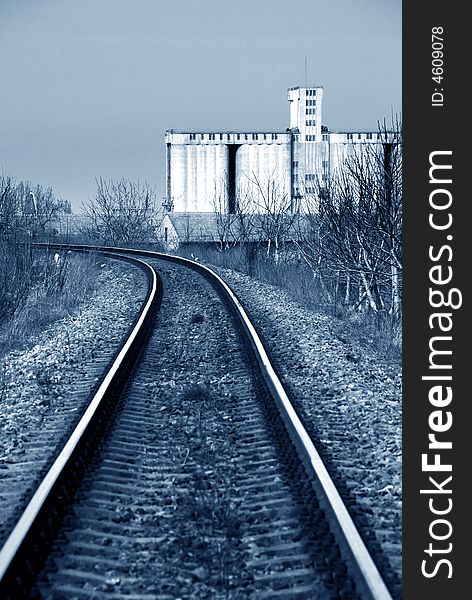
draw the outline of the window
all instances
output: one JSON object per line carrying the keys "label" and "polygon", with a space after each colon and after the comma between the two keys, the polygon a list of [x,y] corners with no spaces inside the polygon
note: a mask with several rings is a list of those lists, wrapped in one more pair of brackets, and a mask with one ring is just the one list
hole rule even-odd
{"label": "window", "polygon": [[314,126],[316,125],[316,121],[314,120],[306,120],[306,126]]}
{"label": "window", "polygon": [[240,140],[240,135],[238,132],[237,136],[237,140]]}
{"label": "window", "polygon": [[353,138],[353,134],[352,133],[348,133],[347,135],[347,139],[350,140],[354,139]]}
{"label": "window", "polygon": [[277,140],[278,138],[277,134],[275,133],[273,133],[272,136],[272,140]]}
{"label": "window", "polygon": [[362,139],[362,134],[360,133],[358,133],[358,138],[359,140]]}
{"label": "window", "polygon": [[209,134],[209,140],[214,140],[215,138],[215,134],[213,133],[211,134]]}
{"label": "window", "polygon": [[316,175],[314,174],[310,174],[310,173],[305,175],[305,180],[308,181],[314,181],[316,179]]}
{"label": "window", "polygon": [[323,134],[322,138],[324,142],[325,141],[328,141],[329,137],[327,134]]}
{"label": "window", "polygon": [[293,163],[292,164],[294,169],[297,169],[299,164],[299,161],[293,161]]}
{"label": "window", "polygon": [[367,133],[367,139],[372,139],[372,133]]}
{"label": "window", "polygon": [[220,133],[220,140],[223,140],[223,135],[224,134]]}
{"label": "window", "polygon": [[196,134],[194,133],[190,133],[190,140],[195,140],[196,138]]}
{"label": "window", "polygon": [[257,133],[253,133],[252,135],[252,139],[255,140],[259,139],[258,138],[258,134]]}

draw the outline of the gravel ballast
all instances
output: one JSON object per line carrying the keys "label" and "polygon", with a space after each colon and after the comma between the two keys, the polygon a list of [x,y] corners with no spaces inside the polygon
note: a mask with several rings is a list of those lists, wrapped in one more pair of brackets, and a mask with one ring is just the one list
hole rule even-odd
{"label": "gravel ballast", "polygon": [[[400,597],[401,564],[401,369],[381,362],[375,352],[338,336],[339,329],[330,317],[303,308],[281,290],[230,270],[214,268],[231,286],[249,312],[294,403],[323,457],[351,513],[396,597]],[[81,414],[90,391],[119,346],[135,317],[145,294],[146,281],[141,271],[114,261],[103,261],[98,289],[74,316],[55,323],[33,340],[29,349],[12,352],[6,356],[4,392],[0,397],[0,543],[5,539],[13,519],[33,488],[36,480],[50,462],[62,440]]]}
{"label": "gravel ballast", "polygon": [[305,425],[314,439],[357,525],[391,589],[400,597],[401,567],[401,458],[401,368],[380,360],[375,351],[361,346],[351,339],[339,339],[339,328],[330,317],[304,308],[292,300],[286,292],[237,272],[217,267],[211,267],[227,281],[249,313]]}
{"label": "gravel ballast", "polygon": [[177,599],[308,598],[312,600],[336,599],[342,576],[335,581],[324,556],[323,531],[314,524],[316,510],[306,508],[307,495],[301,479],[288,474],[293,467],[290,450],[275,442],[276,431],[261,386],[252,378],[252,368],[231,315],[208,282],[191,270],[160,262],[156,265],[163,280],[164,296],[149,342],[117,405],[107,433],[77,493],[77,501],[65,519],[67,529],[58,538],[38,585],[44,598],[80,598],[85,588],[93,598],[108,598]]}
{"label": "gravel ballast", "polygon": [[121,346],[122,339],[128,331],[139,311],[147,289],[146,277],[140,269],[115,261],[101,259],[97,287],[89,300],[80,306],[74,315],[54,323],[29,341],[26,349],[12,351],[5,356],[3,390],[0,396],[0,543],[4,541],[18,512],[30,495],[39,477],[48,467],[61,446],[61,442],[83,412],[88,398],[106,366]]}

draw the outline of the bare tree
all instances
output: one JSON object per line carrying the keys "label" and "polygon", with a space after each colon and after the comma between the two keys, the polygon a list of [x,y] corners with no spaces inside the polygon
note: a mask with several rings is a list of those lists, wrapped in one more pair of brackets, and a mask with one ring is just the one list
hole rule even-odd
{"label": "bare tree", "polygon": [[344,303],[359,309],[367,305],[376,314],[389,313],[392,323],[398,323],[401,312],[402,226],[402,171],[401,124],[394,119],[392,128],[388,129],[385,124],[379,125],[378,143],[359,146],[336,172],[327,179],[318,180],[313,194],[307,194],[304,230],[298,237],[300,254],[322,283],[325,277],[334,282],[329,291],[325,286],[327,293],[344,299]]}
{"label": "bare tree", "polygon": [[137,244],[155,239],[156,195],[155,189],[146,182],[142,183],[123,179],[116,181],[99,178],[97,182],[97,192],[93,199],[83,202],[83,210],[89,221],[89,225],[83,227],[83,233],[94,239],[106,244]]}
{"label": "bare tree", "polygon": [[229,192],[228,187],[224,178],[223,177],[219,185],[215,181],[215,188],[212,200],[213,210],[215,217],[218,240],[218,246],[220,251],[226,250],[231,246],[233,241],[231,232],[234,215],[229,213],[227,200]]}
{"label": "bare tree", "polygon": [[254,191],[251,200],[258,213],[257,226],[259,230],[260,239],[266,243],[266,252],[268,256],[272,253],[276,264],[278,263],[280,256],[280,252],[282,247],[292,231],[296,213],[292,211],[292,201],[290,195],[290,191],[286,189],[281,180],[273,173],[263,180],[254,175],[250,180]]}
{"label": "bare tree", "polygon": [[70,210],[70,204],[65,201],[55,197],[50,187],[45,189],[37,184],[34,188],[30,182],[15,182],[11,176],[1,175],[0,180],[0,236],[11,235],[21,235],[31,238],[36,238],[51,229],[54,223],[61,215]]}
{"label": "bare tree", "polygon": [[13,231],[14,228],[17,221],[18,209],[17,202],[16,185],[12,177],[7,175],[2,174],[0,177],[0,239],[5,240],[9,232]]}
{"label": "bare tree", "polygon": [[251,195],[247,189],[238,190],[235,205],[234,217],[232,220],[232,236],[237,244],[240,246],[247,246],[248,243],[254,242],[255,230],[255,226],[254,207]]}
{"label": "bare tree", "polygon": [[392,131],[383,126],[379,127],[379,143],[365,146],[351,156],[334,176],[329,186],[318,190],[320,225],[326,235],[323,250],[331,267],[357,276],[362,292],[358,299],[359,307],[365,299],[373,312],[387,311],[395,318],[399,317],[401,305],[402,186],[401,181],[401,130],[398,122]]}
{"label": "bare tree", "polygon": [[50,231],[55,221],[65,209],[67,203],[56,198],[52,192],[51,188],[44,189],[38,185],[34,187],[30,182],[17,182],[10,176],[1,173],[0,178],[0,319],[10,317],[26,298],[31,287],[35,261],[31,249],[31,241]]}
{"label": "bare tree", "polygon": [[60,217],[70,211],[70,204],[66,201],[56,198],[52,191],[52,188],[45,189],[38,185],[34,187],[28,182],[20,182],[17,187],[17,204],[19,208],[21,222],[24,229],[30,234],[32,238],[36,238],[51,230]]}

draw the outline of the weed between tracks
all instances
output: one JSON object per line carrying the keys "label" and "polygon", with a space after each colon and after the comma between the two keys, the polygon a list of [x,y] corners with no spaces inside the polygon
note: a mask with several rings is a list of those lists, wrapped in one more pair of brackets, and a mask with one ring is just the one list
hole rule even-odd
{"label": "weed between tracks", "polygon": [[175,591],[186,597],[187,592],[196,598],[229,598],[233,599],[247,597],[241,575],[245,570],[240,531],[241,517],[238,512],[238,496],[235,481],[234,449],[231,438],[231,425],[228,418],[228,409],[226,398],[207,383],[188,385],[176,396],[171,422],[176,454],[181,471],[188,476],[179,488],[170,487],[166,501],[168,517],[162,519],[159,525],[169,532],[163,553],[165,560],[165,591],[170,592],[169,586],[175,585]]}

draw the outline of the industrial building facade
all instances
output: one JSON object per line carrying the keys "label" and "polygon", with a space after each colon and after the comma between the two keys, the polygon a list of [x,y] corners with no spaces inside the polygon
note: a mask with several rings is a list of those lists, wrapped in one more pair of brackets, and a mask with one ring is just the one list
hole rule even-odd
{"label": "industrial building facade", "polygon": [[238,208],[244,211],[263,212],[270,209],[269,204],[276,200],[283,205],[284,210],[303,210],[307,197],[316,193],[316,186],[340,168],[349,155],[362,149],[364,144],[382,144],[381,134],[376,132],[329,132],[322,124],[323,87],[289,87],[288,96],[290,109],[289,126],[285,131],[210,131],[186,132],[170,129],[165,133],[166,153],[166,210],[180,213],[206,213],[214,211],[232,213]]}

